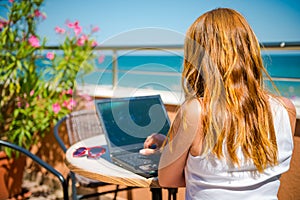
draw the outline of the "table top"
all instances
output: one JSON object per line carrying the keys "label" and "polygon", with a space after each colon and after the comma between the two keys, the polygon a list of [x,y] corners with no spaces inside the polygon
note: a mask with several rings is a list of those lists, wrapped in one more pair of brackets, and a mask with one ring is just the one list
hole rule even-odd
{"label": "table top", "polygon": [[125,169],[118,166],[109,161],[108,151],[98,159],[93,159],[85,157],[87,156],[81,157],[73,157],[73,153],[77,148],[82,147],[86,147],[99,146],[107,147],[106,139],[104,135],[97,135],[99,136],[92,137],[81,141],[74,144],[67,150],[66,155],[66,160],[65,162],[68,168],[75,173],[86,177],[100,181],[109,183],[129,186],[144,187],[159,187],[158,183],[157,178],[147,178],[143,177]]}

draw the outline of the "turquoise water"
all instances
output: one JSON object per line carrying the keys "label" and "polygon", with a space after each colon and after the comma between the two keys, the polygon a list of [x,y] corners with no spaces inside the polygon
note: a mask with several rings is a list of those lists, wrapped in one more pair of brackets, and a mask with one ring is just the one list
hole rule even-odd
{"label": "turquoise water", "polygon": [[[146,88],[162,90],[166,90],[179,91],[181,86],[180,80],[183,58],[179,55],[126,55],[118,57],[118,85],[123,87]],[[300,52],[298,53],[293,53],[289,54],[285,53],[281,54],[263,54],[263,60],[268,72],[274,80],[275,83],[282,95],[289,97],[300,96]],[[84,81],[89,84],[112,85],[112,56],[106,56],[103,63],[97,64],[96,71],[86,76],[85,77]],[[282,80],[282,78],[291,78],[294,80]],[[275,79],[277,78],[281,78],[280,80]],[[267,81],[267,85],[270,86],[270,85]]]}
{"label": "turquoise water", "polygon": [[[271,55],[267,55],[263,56],[264,62],[265,65],[268,72],[273,79],[274,82],[277,87],[282,95],[288,97],[300,97],[300,53],[298,54],[285,54],[281,55],[279,54]],[[295,79],[294,81],[290,80],[277,80],[277,78],[287,78]],[[266,84],[270,86],[270,82],[266,82],[268,83]]]}

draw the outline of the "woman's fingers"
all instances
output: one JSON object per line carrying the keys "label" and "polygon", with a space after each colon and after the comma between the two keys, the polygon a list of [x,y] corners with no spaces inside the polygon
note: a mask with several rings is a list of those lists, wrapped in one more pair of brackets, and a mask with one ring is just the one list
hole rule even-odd
{"label": "woman's fingers", "polygon": [[144,144],[144,148],[146,149],[147,148],[151,148],[152,145],[158,145],[156,144],[157,142],[155,138],[155,135],[157,134],[153,134],[149,136],[148,136],[145,141]]}
{"label": "woman's fingers", "polygon": [[141,149],[139,152],[140,154],[145,155],[151,155],[156,153],[158,151],[156,149],[144,148],[146,149]]}

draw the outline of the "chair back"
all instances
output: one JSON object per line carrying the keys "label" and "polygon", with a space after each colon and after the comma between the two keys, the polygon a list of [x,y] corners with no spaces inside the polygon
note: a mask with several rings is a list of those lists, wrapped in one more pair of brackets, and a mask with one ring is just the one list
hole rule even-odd
{"label": "chair back", "polygon": [[75,111],[68,115],[66,119],[66,123],[68,135],[69,137],[69,141],[71,145],[75,143],[84,139],[88,138],[101,134],[103,134],[103,130],[95,110],[82,110],[78,111]]}
{"label": "chair back", "polygon": [[[4,140],[0,140],[0,147],[4,146],[5,147],[13,149],[21,153],[30,158],[35,162],[37,163],[55,176],[57,177],[61,184],[63,193],[63,198],[64,200],[68,200],[69,199],[68,190],[68,180],[65,179],[64,176],[49,164],[44,161],[39,157],[28,150],[23,148],[23,147],[17,145],[6,141]],[[7,177],[6,177],[5,180],[9,178]],[[1,192],[3,192],[2,188],[0,190],[2,190]],[[16,169],[14,172],[11,173],[15,173]],[[4,193],[3,197],[5,195]]]}

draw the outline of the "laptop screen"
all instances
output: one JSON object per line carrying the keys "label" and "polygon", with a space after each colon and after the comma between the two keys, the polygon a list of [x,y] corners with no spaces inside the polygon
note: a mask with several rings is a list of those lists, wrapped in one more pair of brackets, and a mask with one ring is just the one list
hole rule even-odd
{"label": "laptop screen", "polygon": [[159,95],[152,96],[135,97],[123,98],[117,98],[96,100],[96,104],[98,113],[104,129],[108,138],[110,142],[110,147],[118,147],[136,144],[139,143],[143,143],[147,137],[153,133],[167,134],[170,127],[170,123],[164,106]]}

